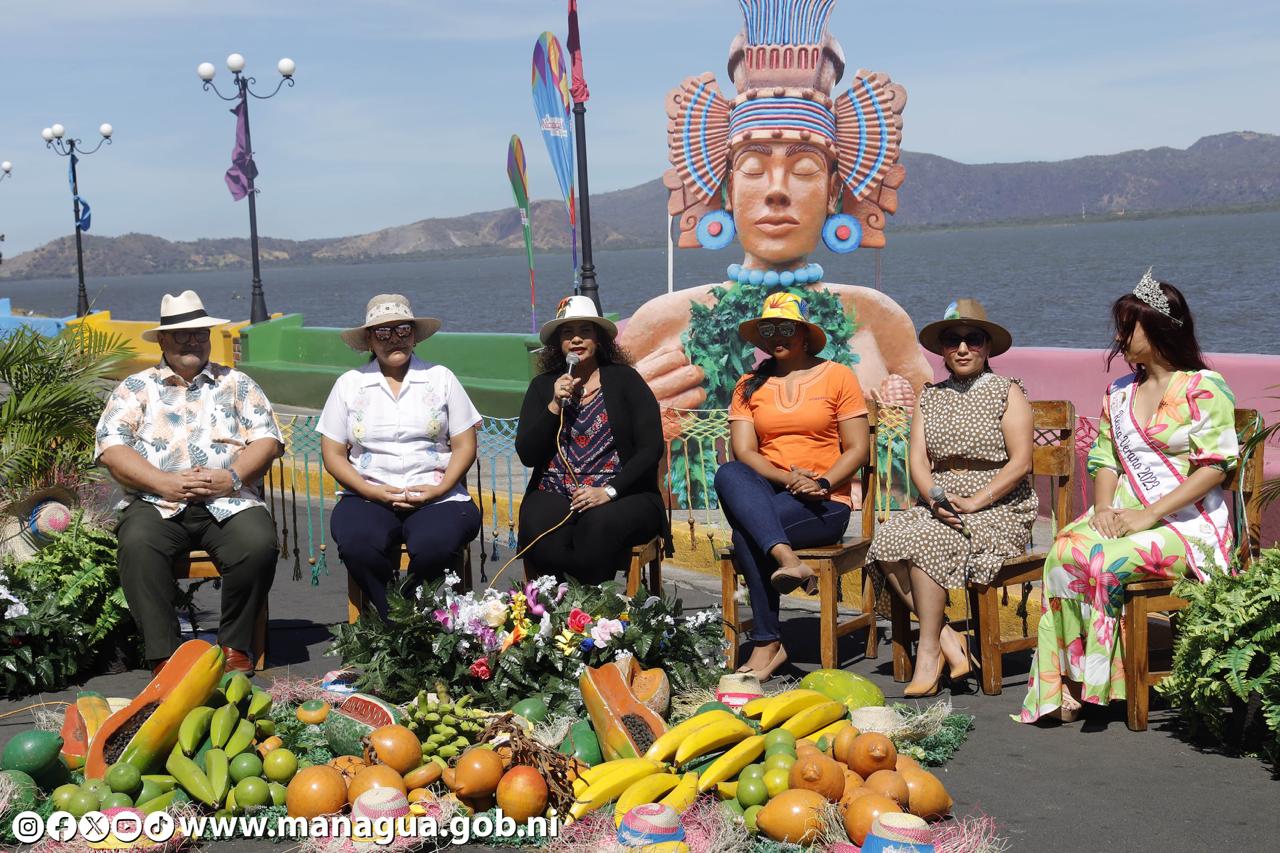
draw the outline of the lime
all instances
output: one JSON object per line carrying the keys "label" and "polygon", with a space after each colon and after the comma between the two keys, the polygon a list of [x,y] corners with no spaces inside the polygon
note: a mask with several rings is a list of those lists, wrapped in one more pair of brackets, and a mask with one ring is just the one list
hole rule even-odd
{"label": "lime", "polygon": [[99,809],[104,811],[109,808],[124,807],[131,807],[135,804],[132,799],[127,793],[117,792],[113,792],[102,799]]}
{"label": "lime", "polygon": [[790,769],[774,768],[766,771],[762,780],[768,793],[771,798],[790,787],[789,783]]}
{"label": "lime", "polygon": [[759,805],[754,805],[744,810],[744,821],[749,831],[754,834],[758,832],[757,821],[757,816],[763,807]]}
{"label": "lime", "polygon": [[751,778],[762,779],[765,769],[764,765],[756,763],[747,766],[740,772],[739,777],[740,782]]}
{"label": "lime", "polygon": [[65,810],[78,819],[89,812],[98,810],[100,806],[99,797],[93,791],[82,788],[73,794],[66,803]]}
{"label": "lime", "polygon": [[777,753],[766,758],[764,766],[767,771],[779,768],[789,772],[797,759],[793,754],[783,753]]}
{"label": "lime", "polygon": [[72,797],[80,792],[80,786],[73,783],[69,783],[60,786],[53,791],[51,795],[51,800],[55,810],[68,811],[67,807]]}
{"label": "lime", "polygon": [[90,791],[99,801],[104,797],[112,792],[110,788],[104,779],[95,779],[85,782],[81,787],[82,791]]}
{"label": "lime", "polygon": [[237,783],[244,779],[251,777],[258,777],[262,775],[264,768],[263,760],[254,752],[245,752],[234,757],[229,764],[229,774],[232,780]]}
{"label": "lime", "polygon": [[271,799],[272,806],[282,806],[286,805],[287,788],[282,784],[273,781],[268,783]]}
{"label": "lime", "polygon": [[792,757],[796,757],[795,747],[784,743],[779,743],[772,746],[766,747],[765,754],[766,759],[775,755],[784,755]]}
{"label": "lime", "polygon": [[755,778],[744,779],[740,778],[737,793],[737,801],[745,808],[755,805],[763,805],[769,797],[769,793],[763,780]]}
{"label": "lime", "polygon": [[278,748],[268,753],[262,762],[262,772],[269,781],[283,784],[291,780],[299,768],[298,760],[293,752],[285,748]]}
{"label": "lime", "polygon": [[778,728],[768,732],[765,736],[765,742],[766,750],[779,744],[786,744],[794,751],[796,740],[795,735],[787,730]]}
{"label": "lime", "polygon": [[117,763],[110,768],[105,775],[104,780],[112,793],[125,793],[131,797],[140,791],[142,784],[141,772],[135,767],[125,763]]}
{"label": "lime", "polygon": [[246,777],[238,782],[234,789],[235,803],[241,807],[245,808],[268,805],[272,803],[272,796],[269,784],[260,778],[252,777]]}

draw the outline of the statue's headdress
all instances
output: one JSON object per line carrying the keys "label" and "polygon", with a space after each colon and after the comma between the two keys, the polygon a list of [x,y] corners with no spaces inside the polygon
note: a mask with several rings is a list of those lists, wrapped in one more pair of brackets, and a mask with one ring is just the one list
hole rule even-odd
{"label": "statue's headdress", "polygon": [[[841,179],[841,209],[860,225],[850,248],[884,246],[884,214],[897,210],[897,190],[906,174],[898,159],[906,91],[883,73],[858,70],[847,84],[837,87],[844,71],[844,55],[838,42],[826,32],[827,20],[836,0],[739,0],[746,24],[731,46],[728,71],[738,93],[731,101],[722,96],[712,72],[685,79],[667,98],[669,158],[674,167],[664,174],[664,184],[670,191],[668,211],[680,219],[680,247],[706,245],[707,222],[723,216],[724,183],[729,171],[731,147],[748,140],[808,142],[826,151]],[[701,221],[704,240],[697,239]],[[713,225],[712,235],[722,231]]]}

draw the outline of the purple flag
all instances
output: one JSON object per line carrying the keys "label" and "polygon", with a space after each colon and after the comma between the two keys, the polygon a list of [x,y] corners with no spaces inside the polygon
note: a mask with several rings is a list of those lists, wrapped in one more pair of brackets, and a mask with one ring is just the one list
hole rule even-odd
{"label": "purple flag", "polygon": [[258,172],[247,143],[248,132],[247,121],[247,105],[242,101],[231,111],[237,118],[235,146],[232,155],[232,164],[225,174],[225,180],[234,200],[239,201],[247,195]]}

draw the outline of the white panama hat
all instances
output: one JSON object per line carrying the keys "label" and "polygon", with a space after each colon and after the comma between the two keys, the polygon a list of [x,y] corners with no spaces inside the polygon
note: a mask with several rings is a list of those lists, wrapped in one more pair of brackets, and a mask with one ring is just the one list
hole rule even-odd
{"label": "white panama hat", "polygon": [[178,295],[165,294],[162,300],[159,326],[142,331],[142,339],[151,342],[157,342],[159,332],[189,329],[209,328],[230,322],[225,319],[211,317],[207,314],[200,298],[193,290],[187,290]]}
{"label": "white panama hat", "polygon": [[415,327],[415,345],[434,334],[442,325],[439,319],[428,317],[415,317],[407,297],[399,294],[380,294],[371,298],[367,305],[364,325],[344,330],[340,334],[341,339],[355,351],[369,351],[367,331],[370,327],[407,322],[413,323]]}
{"label": "white panama hat", "polygon": [[613,340],[617,334],[617,327],[613,322],[601,317],[590,297],[579,295],[565,297],[558,305],[556,318],[544,324],[539,331],[539,337],[544,345],[551,345],[558,333],[558,329],[566,323],[583,320],[593,323],[601,328],[609,339]]}

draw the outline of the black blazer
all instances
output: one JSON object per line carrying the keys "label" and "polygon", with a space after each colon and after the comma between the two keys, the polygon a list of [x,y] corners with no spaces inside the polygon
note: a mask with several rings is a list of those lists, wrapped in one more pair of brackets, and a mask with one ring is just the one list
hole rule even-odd
{"label": "black blazer", "polygon": [[[637,371],[624,364],[605,364],[600,366],[601,381],[609,423],[618,449],[621,467],[610,483],[620,496],[650,493],[660,500],[658,469],[665,450],[658,403],[654,395]],[[524,466],[534,469],[526,491],[535,490],[556,451],[560,418],[548,410],[559,373],[541,373],[532,380],[523,402],[515,442],[516,451]]]}

